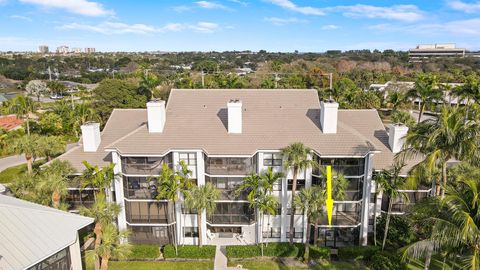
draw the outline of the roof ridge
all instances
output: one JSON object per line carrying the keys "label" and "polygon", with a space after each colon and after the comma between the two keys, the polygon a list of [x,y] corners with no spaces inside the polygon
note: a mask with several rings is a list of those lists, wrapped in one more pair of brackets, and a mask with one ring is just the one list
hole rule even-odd
{"label": "roof ridge", "polygon": [[113,147],[111,146],[119,142],[132,135],[140,130],[140,128],[144,127],[145,125],[146,124],[141,124],[140,126],[130,132],[119,138],[113,142],[108,145],[103,147],[103,149],[107,149]]}
{"label": "roof ridge", "polygon": [[172,88],[171,91],[226,91],[224,92],[233,91],[266,91],[264,92],[275,91],[281,92],[290,91],[315,91],[316,93],[316,89],[307,89],[309,88],[296,89],[290,88],[286,89],[282,89],[274,88],[276,89],[260,88],[238,88],[234,89],[224,88],[213,88],[205,89],[201,88],[197,89],[185,88]]}

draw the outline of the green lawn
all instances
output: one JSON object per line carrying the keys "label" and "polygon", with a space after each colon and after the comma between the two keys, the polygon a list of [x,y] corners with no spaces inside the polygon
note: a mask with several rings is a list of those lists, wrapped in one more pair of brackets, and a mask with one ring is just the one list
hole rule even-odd
{"label": "green lawn", "polygon": [[[25,164],[21,164],[23,165],[14,166],[6,169],[1,172],[0,173],[0,183],[9,183],[17,176],[27,171],[27,165]],[[43,160],[39,160],[34,163],[34,168],[39,166],[45,163],[45,161]]]}
{"label": "green lawn", "polygon": [[[165,261],[157,262],[149,261],[151,262],[137,261],[111,261],[109,264],[109,270],[171,270],[209,270],[213,269],[213,261],[203,262],[171,262]],[[94,268],[92,263],[91,265],[87,265],[86,270],[93,270]]]}
{"label": "green lawn", "polygon": [[[268,260],[259,260],[257,261],[235,261],[229,262],[228,266],[234,266],[241,265],[245,268],[252,270],[299,270],[304,268],[289,267],[279,262]],[[316,270],[347,270],[362,269],[366,269],[352,264],[341,262],[326,262],[325,264],[311,269]]]}

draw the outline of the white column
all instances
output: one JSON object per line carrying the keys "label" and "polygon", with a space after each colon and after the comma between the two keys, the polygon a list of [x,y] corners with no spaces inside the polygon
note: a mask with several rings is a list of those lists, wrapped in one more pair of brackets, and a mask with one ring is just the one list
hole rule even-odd
{"label": "white column", "polygon": [[113,186],[115,191],[115,199],[116,203],[120,205],[121,209],[118,215],[118,226],[119,230],[127,230],[126,218],[125,203],[123,183],[123,178],[121,175],[121,158],[117,152],[112,152],[112,162],[115,164],[114,169],[115,178],[113,182]]}
{"label": "white column", "polygon": [[[310,188],[312,185],[312,168],[307,168],[305,171],[305,176],[304,174],[305,180],[305,188]],[[304,213],[303,220],[304,220],[303,227],[303,240],[304,244],[306,242],[306,238],[307,228],[309,226],[308,221],[307,215],[305,214]],[[308,157],[309,160],[312,160],[312,156],[311,153]]]}
{"label": "white column", "polygon": [[77,232],[77,237],[76,242],[69,246],[69,250],[71,262],[71,270],[82,270],[82,262],[80,246],[79,241],[79,237]]}
{"label": "white column", "polygon": [[[197,164],[197,182],[198,186],[205,185],[205,163],[204,156],[202,151],[198,151],[196,152]],[[206,230],[207,232],[206,219],[206,211],[202,211],[202,224],[198,224],[198,226],[201,226],[203,244],[205,244],[207,239]]]}
{"label": "white column", "polygon": [[365,160],[365,171],[364,178],[362,206],[361,213],[360,238],[360,245],[365,246],[368,244],[368,226],[370,213],[369,212],[370,206],[370,202],[372,187],[372,172],[373,154],[368,154]]}
{"label": "white column", "polygon": [[287,180],[288,179],[287,172],[284,172],[285,176],[282,180],[281,205],[282,203],[281,212],[282,210],[281,217],[281,242],[286,242],[287,240],[286,233],[289,227],[287,221],[289,220],[289,216],[287,214],[288,199]]}
{"label": "white column", "polygon": [[[181,205],[182,205],[180,200],[178,200],[175,204],[175,214],[174,212],[176,224],[174,225],[176,229],[176,233],[175,238],[176,236],[177,243],[181,243],[181,239],[183,236],[182,231],[183,233],[182,227],[182,223],[181,225],[182,220]],[[173,170],[176,171],[179,169],[179,153],[177,152],[173,152],[172,154]]]}

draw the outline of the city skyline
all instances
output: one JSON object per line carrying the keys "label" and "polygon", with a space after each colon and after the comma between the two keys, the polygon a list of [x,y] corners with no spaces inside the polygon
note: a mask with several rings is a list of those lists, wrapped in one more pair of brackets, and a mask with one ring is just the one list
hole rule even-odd
{"label": "city skyline", "polygon": [[83,0],[60,1],[52,0],[0,0],[0,21],[3,27],[0,31],[0,51],[36,51],[39,45],[48,45],[51,51],[58,46],[65,45],[72,47],[95,47],[99,51],[202,51],[251,50],[317,52],[336,49],[340,50],[361,49],[385,49],[406,50],[422,43],[453,43],[471,50],[480,50],[480,1],[445,0],[433,3],[429,1],[397,1],[393,4],[389,1],[328,1],[271,0],[260,1],[238,0],[214,1],[174,1],[164,2],[144,1],[140,4],[130,1],[123,2]]}

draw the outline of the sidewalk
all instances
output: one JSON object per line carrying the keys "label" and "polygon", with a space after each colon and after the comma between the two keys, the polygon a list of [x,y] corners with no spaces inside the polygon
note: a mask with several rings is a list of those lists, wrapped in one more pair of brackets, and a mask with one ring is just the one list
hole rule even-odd
{"label": "sidewalk", "polygon": [[227,263],[226,250],[225,246],[216,245],[216,251],[214,265],[214,270],[226,270],[227,268]]}
{"label": "sidewalk", "polygon": [[22,155],[14,155],[16,156],[11,156],[3,158],[0,159],[0,172],[8,168],[26,163],[25,157]]}

